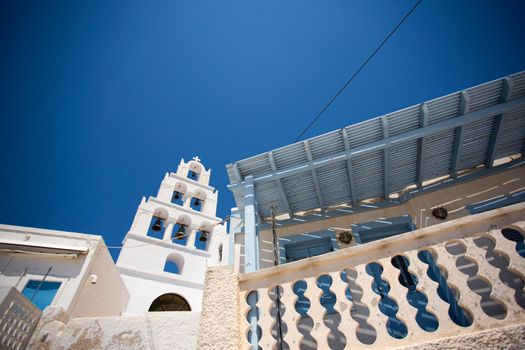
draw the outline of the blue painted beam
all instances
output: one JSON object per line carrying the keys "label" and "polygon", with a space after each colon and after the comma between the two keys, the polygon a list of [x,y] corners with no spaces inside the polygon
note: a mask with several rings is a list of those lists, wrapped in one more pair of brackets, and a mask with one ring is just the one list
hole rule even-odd
{"label": "blue painted beam", "polygon": [[[419,140],[418,155],[418,163],[416,171],[416,181],[418,187],[422,187],[424,175],[424,165],[425,167],[424,160],[425,154],[426,140],[424,136]],[[425,128],[428,124],[428,116],[429,112],[428,107],[426,103],[422,103],[420,106],[420,127]]]}
{"label": "blue painted beam", "polygon": [[[290,217],[293,217],[293,213],[292,211],[288,200],[284,188],[280,179],[278,179],[277,182],[278,187],[281,193],[282,201],[284,206]],[[277,171],[276,164],[273,156],[273,152],[268,152],[269,164],[270,162],[271,167],[274,172]]]}
{"label": "blue painted beam", "polygon": [[[495,119],[487,152],[485,163],[485,167],[492,167],[496,156],[497,145],[500,134],[504,120],[506,114],[500,114],[495,117]],[[503,102],[509,101],[512,97],[514,85],[511,77],[506,77],[503,81],[503,87],[502,91],[501,100]]]}
{"label": "blue painted beam", "polygon": [[[323,212],[324,210],[324,205],[323,201],[320,187],[315,169],[311,169],[311,175],[313,179],[315,189],[316,193],[318,199],[319,207]],[[313,159],[309,143],[308,141],[303,141],[303,145],[307,156],[308,161],[313,161]]]}
{"label": "blue painted beam", "polygon": [[495,116],[495,117],[490,139],[489,144],[487,149],[487,153],[485,161],[485,167],[492,167],[495,159],[497,145],[500,134],[502,124],[504,119],[504,115],[503,114]]}
{"label": "blue painted beam", "polygon": [[467,205],[466,208],[470,215],[472,215],[503,207],[523,202],[525,201],[525,192],[516,193],[511,195],[503,196],[489,200],[473,204]]}
{"label": "blue painted beam", "polygon": [[258,258],[257,241],[258,237],[257,233],[256,210],[255,189],[253,176],[247,176],[245,180],[244,191],[244,201],[245,205],[244,210],[245,237],[245,272],[251,272],[256,271],[258,263]]}
{"label": "blue painted beam", "polygon": [[[385,200],[388,200],[390,192],[389,187],[390,170],[389,167],[389,149],[384,147],[383,152],[383,191],[384,195],[383,196]],[[381,119],[382,131],[383,139],[387,139],[389,136],[388,120],[384,115]]]}
{"label": "blue painted beam", "polygon": [[[461,145],[463,141],[464,131],[464,124],[455,129],[455,134],[453,150],[452,152],[451,169],[450,173],[453,178],[457,177],[459,168],[460,154]],[[467,91],[462,91],[460,94],[460,103],[459,114],[464,115],[468,114],[469,110],[470,102],[470,98]]]}
{"label": "blue painted beam", "polygon": [[242,179],[237,163],[233,164],[234,175],[237,180],[235,181],[241,181]]}
{"label": "blue painted beam", "polygon": [[[353,205],[357,205],[357,199],[355,187],[354,182],[355,182],[354,177],[353,169],[352,166],[352,162],[350,158],[348,158],[346,162],[349,184],[351,200],[351,204]],[[345,128],[344,127],[341,131],[344,145],[345,151],[348,151],[350,148],[349,142],[348,135]]]}

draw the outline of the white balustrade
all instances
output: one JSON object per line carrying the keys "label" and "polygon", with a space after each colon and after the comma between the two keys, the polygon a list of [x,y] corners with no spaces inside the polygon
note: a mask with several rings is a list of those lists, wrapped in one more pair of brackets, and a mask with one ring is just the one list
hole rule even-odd
{"label": "white balustrade", "polygon": [[[281,287],[280,301],[285,308],[281,316],[284,349],[312,348],[305,345],[306,339],[304,322],[310,317],[313,324],[308,335],[315,340],[318,349],[330,349],[329,342],[338,341],[342,348],[385,348],[415,344],[436,339],[525,322],[525,311],[515,300],[517,291],[500,279],[501,267],[493,265],[486,259],[489,254],[499,254],[508,261],[507,270],[513,274],[513,278],[525,279],[525,259],[516,252],[516,243],[505,238],[501,232],[502,227],[510,227],[524,234],[523,211],[514,209],[510,214],[503,211],[458,219],[462,225],[455,225],[451,222],[426,228],[379,241],[254,272],[240,275],[239,284],[241,331],[240,348],[251,348],[248,338],[249,324],[246,316],[251,308],[246,301],[247,294],[257,290],[259,297],[256,306],[259,310],[258,325],[262,331],[258,344],[263,349],[279,349],[280,336],[271,333],[276,326],[275,294],[276,285]],[[489,298],[503,305],[508,314],[502,319],[489,314],[481,308],[482,297],[468,286],[474,276],[491,287]],[[402,267],[393,265],[392,258],[398,255],[405,256],[407,264],[407,272],[413,277],[415,286],[411,293],[420,293],[420,303],[426,299],[426,305],[416,307],[408,303],[409,288],[399,281]],[[332,299],[333,311],[327,312],[326,302],[321,303],[323,291],[318,284],[318,278],[323,275],[331,276],[332,282],[328,289],[336,296]],[[468,314],[472,322],[464,327],[450,316],[451,302]],[[376,337],[373,344],[363,344],[357,335],[365,323],[375,329]],[[421,327],[421,318],[416,320],[419,311],[433,315],[438,323],[437,329],[426,330]],[[407,333],[399,339],[392,337],[390,318],[395,317],[406,326]],[[476,266],[475,276],[466,274],[458,262],[459,258],[468,260],[472,269]],[[296,306],[298,301],[307,298],[310,304],[306,316],[302,316]],[[348,283],[341,278],[341,272],[351,268],[358,276],[351,281],[356,287],[349,288],[351,276],[347,274]],[[366,266],[374,262],[382,266],[381,275],[373,277]],[[389,291],[373,291],[373,284],[380,279],[389,284]],[[298,292],[294,292],[294,284],[302,280],[308,285],[301,299]],[[476,245],[476,238],[483,236],[493,243],[490,249]],[[453,255],[447,250],[448,244],[457,244],[464,252]],[[420,251],[429,251],[433,259],[423,261]],[[493,220],[502,226],[496,228],[478,220]],[[355,314],[358,309],[362,311],[368,309],[369,314]],[[334,326],[327,321],[327,317],[331,320],[339,320]],[[394,302],[398,306],[387,316],[388,308],[395,307]],[[352,291],[352,301],[347,296],[347,290]],[[356,288],[362,289],[362,295],[357,295]],[[339,318],[333,316],[331,312],[339,313]]]}

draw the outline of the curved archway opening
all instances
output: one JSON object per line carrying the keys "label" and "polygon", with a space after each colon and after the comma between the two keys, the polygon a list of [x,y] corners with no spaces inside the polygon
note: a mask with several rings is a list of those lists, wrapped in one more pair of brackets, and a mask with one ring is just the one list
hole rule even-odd
{"label": "curved archway opening", "polygon": [[191,161],[187,164],[189,164],[188,175],[187,173],[187,178],[193,180],[198,181],[201,174],[203,170],[202,167],[202,165],[194,161]]}
{"label": "curved archway opening", "polygon": [[153,301],[148,311],[151,312],[177,311],[192,311],[187,301],[181,296],[177,294],[173,293],[168,293],[160,296]]}
{"label": "curved archway opening", "polygon": [[190,206],[193,210],[201,212],[203,209],[206,198],[207,197],[205,192],[199,189],[200,190],[195,191],[195,192],[192,197],[190,202]]}
{"label": "curved archway opening", "polygon": [[162,208],[156,208],[150,222],[147,233],[147,236],[159,239],[163,239],[165,228],[166,221],[168,217],[168,211]]}
{"label": "curved archway opening", "polygon": [[186,196],[187,187],[186,185],[180,182],[174,186],[174,190],[172,194],[171,202],[178,205],[183,206],[184,200],[185,194]]}
{"label": "curved archway opening", "polygon": [[195,248],[203,251],[207,251],[211,239],[211,235],[213,230],[213,225],[209,222],[203,222],[199,227],[196,233],[196,236],[195,240],[194,245]]}
{"label": "curved archway opening", "polygon": [[167,272],[175,274],[182,274],[182,272],[184,264],[184,258],[180,255],[176,253],[175,253],[168,255],[165,262],[164,271]]}

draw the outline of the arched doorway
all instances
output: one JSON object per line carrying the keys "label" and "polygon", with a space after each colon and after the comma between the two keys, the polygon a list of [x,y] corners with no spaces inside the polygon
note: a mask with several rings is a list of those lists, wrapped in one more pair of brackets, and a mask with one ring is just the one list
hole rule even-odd
{"label": "arched doorway", "polygon": [[166,294],[162,295],[155,299],[151,305],[148,311],[152,312],[173,311],[191,311],[190,306],[184,298],[177,294],[171,293]]}

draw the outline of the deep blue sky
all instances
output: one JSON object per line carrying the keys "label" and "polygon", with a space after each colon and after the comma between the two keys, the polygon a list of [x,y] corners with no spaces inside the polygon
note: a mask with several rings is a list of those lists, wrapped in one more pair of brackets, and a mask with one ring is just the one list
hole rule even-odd
{"label": "deep blue sky", "polygon": [[[225,164],[291,143],[416,1],[168,1],[2,1],[0,5],[0,174],[0,223],[102,234],[108,245],[119,244],[127,231],[142,196],[155,195],[165,172],[175,170],[181,157],[188,159],[198,154],[212,170],[212,185],[220,189],[218,216],[225,216],[235,202],[227,187]],[[523,1],[423,1],[419,7],[310,131],[307,138],[525,69],[525,6]]]}

